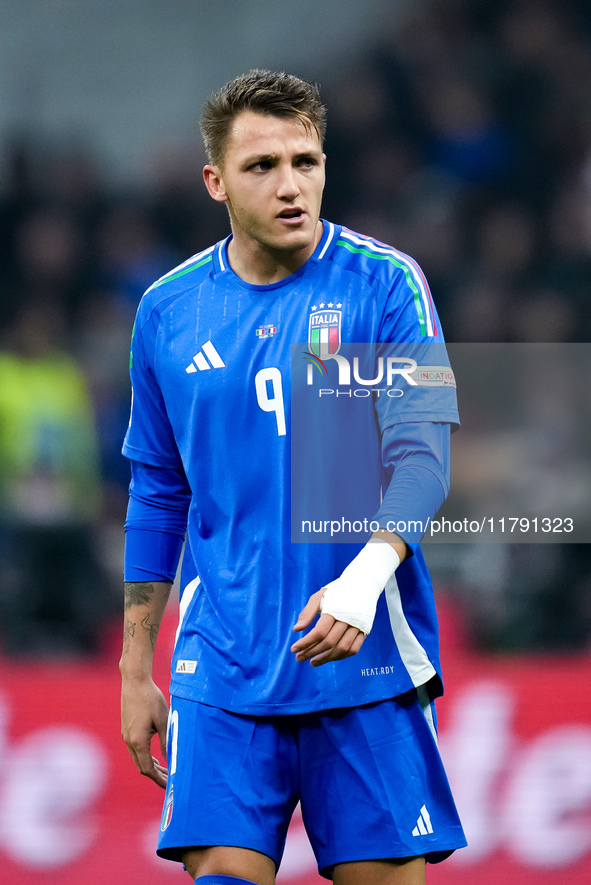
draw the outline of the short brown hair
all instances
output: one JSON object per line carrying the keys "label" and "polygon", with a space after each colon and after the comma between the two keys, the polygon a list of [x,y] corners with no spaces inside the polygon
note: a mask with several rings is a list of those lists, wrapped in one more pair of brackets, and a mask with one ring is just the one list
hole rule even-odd
{"label": "short brown hair", "polygon": [[220,165],[223,161],[232,122],[239,113],[246,110],[281,117],[297,117],[308,127],[312,127],[323,142],[326,126],[326,108],[321,102],[317,86],[288,74],[255,69],[237,77],[228,83],[219,91],[213,94],[206,103],[201,119],[201,131],[209,163]]}

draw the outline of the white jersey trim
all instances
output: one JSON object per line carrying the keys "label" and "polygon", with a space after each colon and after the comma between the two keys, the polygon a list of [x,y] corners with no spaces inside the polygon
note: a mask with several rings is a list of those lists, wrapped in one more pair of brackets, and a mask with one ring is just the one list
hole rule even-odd
{"label": "white jersey trim", "polygon": [[433,715],[433,710],[426,685],[423,685],[416,687],[417,697],[422,708],[427,723],[435,741],[438,745],[438,737]]}
{"label": "white jersey trim", "polygon": [[379,246],[370,238],[364,238],[342,230],[341,237],[357,245],[362,246],[379,255],[389,255],[406,266],[411,274],[415,283],[419,290],[426,321],[427,333],[429,337],[433,337],[434,331],[431,313],[431,306],[429,297],[424,282],[413,261],[406,255],[391,247],[385,247]]}
{"label": "white jersey trim", "polygon": [[223,257],[224,249],[226,245],[230,238],[229,236],[219,243],[218,252],[218,257],[221,271],[223,272],[227,271]]}
{"label": "white jersey trim", "polygon": [[330,222],[327,222],[329,226],[329,233],[326,242],[323,247],[318,257],[318,260],[322,260],[331,242],[334,235],[334,224]]}
{"label": "white jersey trim", "polygon": [[394,574],[386,584],[385,593],[392,631],[401,658],[414,686],[417,687],[423,684],[437,674],[429,659],[427,653],[410,628],[403,611],[400,591]]}
{"label": "white jersey trim", "polygon": [[167,279],[190,265],[196,263],[214,251],[215,245],[214,245],[201,252],[194,255],[159,278],[146,290],[146,293],[158,286]]}
{"label": "white jersey trim", "polygon": [[199,575],[186,586],[181,598],[179,608],[179,622],[175,637],[175,646],[178,641],[187,613],[189,607],[194,597],[196,591],[201,582]]}

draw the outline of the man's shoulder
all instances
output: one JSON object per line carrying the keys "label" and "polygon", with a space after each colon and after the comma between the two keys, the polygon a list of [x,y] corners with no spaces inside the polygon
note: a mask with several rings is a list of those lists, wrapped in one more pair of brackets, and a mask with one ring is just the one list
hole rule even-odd
{"label": "man's shoulder", "polygon": [[386,243],[343,226],[338,231],[334,248],[332,254],[333,260],[346,269],[356,272],[364,276],[378,280],[388,286],[397,278],[421,273],[419,266],[413,258],[400,250]]}
{"label": "man's shoulder", "polygon": [[140,303],[139,314],[145,321],[164,304],[200,284],[210,276],[213,268],[214,252],[218,243],[197,253],[156,280],[145,292]]}

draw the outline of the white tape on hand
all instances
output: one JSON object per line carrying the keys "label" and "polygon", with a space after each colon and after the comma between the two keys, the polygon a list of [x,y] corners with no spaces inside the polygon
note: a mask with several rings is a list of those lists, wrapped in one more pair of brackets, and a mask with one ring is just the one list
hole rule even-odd
{"label": "white tape on hand", "polygon": [[400,558],[391,545],[382,540],[373,540],[368,543],[344,570],[340,577],[327,584],[320,605],[321,613],[332,615],[335,619],[356,627],[365,634],[369,634],[374,620],[378,599],[386,584],[400,563]]}

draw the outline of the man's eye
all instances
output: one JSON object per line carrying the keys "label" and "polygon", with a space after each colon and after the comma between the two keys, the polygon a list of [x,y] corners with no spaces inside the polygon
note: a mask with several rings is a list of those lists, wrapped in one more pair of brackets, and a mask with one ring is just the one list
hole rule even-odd
{"label": "man's eye", "polygon": [[317,165],[317,161],[311,157],[306,157],[299,160],[299,165],[306,168],[309,168]]}
{"label": "man's eye", "polygon": [[250,170],[257,171],[266,171],[271,168],[271,161],[265,160],[252,165]]}

